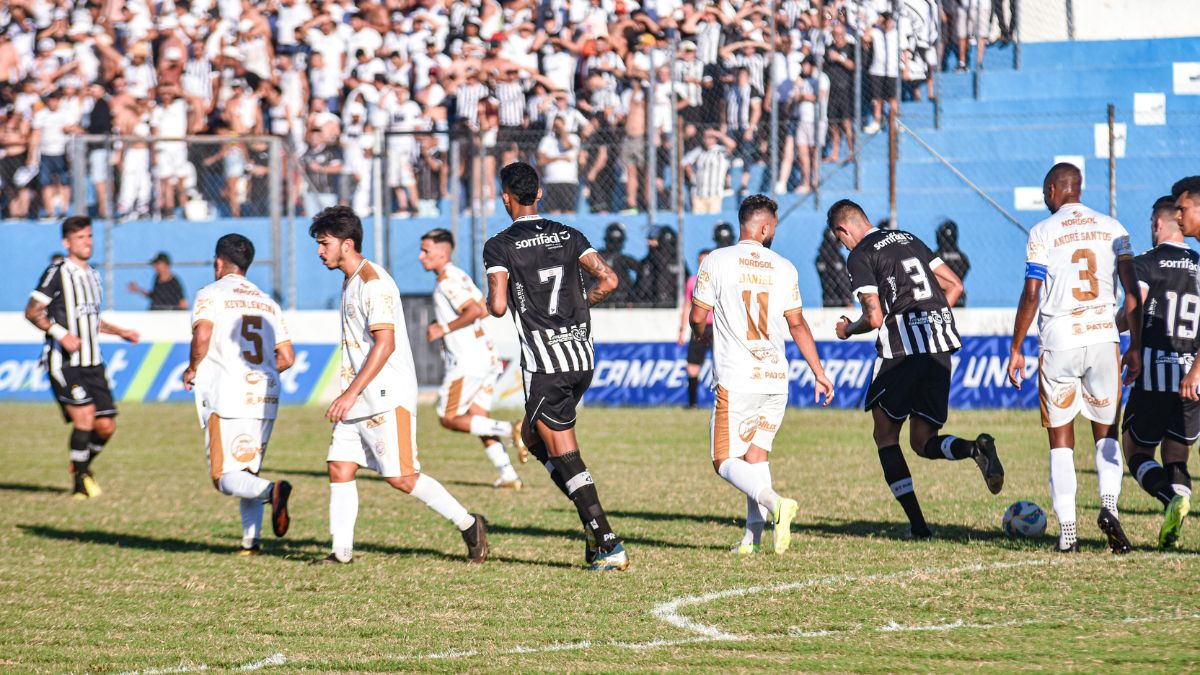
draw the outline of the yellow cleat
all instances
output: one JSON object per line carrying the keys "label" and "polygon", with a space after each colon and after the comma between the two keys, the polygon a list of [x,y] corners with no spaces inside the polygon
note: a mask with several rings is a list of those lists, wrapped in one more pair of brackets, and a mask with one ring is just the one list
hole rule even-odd
{"label": "yellow cleat", "polygon": [[729,550],[739,556],[745,556],[759,554],[762,550],[760,544],[750,544],[739,543]]}
{"label": "yellow cleat", "polygon": [[72,500],[80,501],[89,499],[87,492],[74,491],[71,495]]}
{"label": "yellow cleat", "polygon": [[787,551],[790,545],[791,535],[791,524],[798,512],[798,504],[794,499],[781,498],[777,506],[777,510],[774,516],[774,554],[781,554]]}
{"label": "yellow cleat", "polygon": [[88,498],[96,498],[101,496],[103,492],[102,490],[91,474],[85,474],[82,479],[82,482]]}

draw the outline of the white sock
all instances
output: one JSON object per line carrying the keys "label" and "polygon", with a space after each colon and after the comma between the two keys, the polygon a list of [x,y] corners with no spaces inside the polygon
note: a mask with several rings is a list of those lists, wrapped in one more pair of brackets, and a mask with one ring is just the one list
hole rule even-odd
{"label": "white sock", "polygon": [[492,442],[485,447],[485,453],[489,459],[498,470],[502,481],[518,480],[518,476],[511,464],[507,451],[503,444],[499,442]]}
{"label": "white sock", "polygon": [[474,517],[434,478],[426,474],[419,474],[411,494],[440,515],[454,523],[460,531],[468,529],[474,524]]}
{"label": "white sock", "polygon": [[244,499],[257,499],[261,501],[269,497],[272,486],[271,482],[245,471],[237,471],[223,474],[219,480],[218,487],[222,493]]}
{"label": "white sock", "polygon": [[512,431],[512,427],[511,423],[492,419],[485,416],[476,415],[471,417],[470,428],[470,434],[482,437],[497,436],[504,437],[510,435]]}
{"label": "white sock", "polygon": [[260,498],[241,498],[240,503],[240,512],[243,531],[242,548],[250,548],[257,544],[260,537],[261,525],[264,512],[264,501]]}
{"label": "white sock", "polygon": [[764,476],[762,472],[740,458],[728,458],[722,464],[719,470],[719,475],[771,513],[775,513],[779,497],[771,487],[769,472]]}
{"label": "white sock", "polygon": [[1096,467],[1102,507],[1109,509],[1117,517],[1117,501],[1120,493],[1123,476],[1122,454],[1117,440],[1105,437],[1096,443]]}
{"label": "white sock", "polygon": [[741,543],[748,545],[756,545],[761,544],[761,538],[765,526],[766,520],[770,515],[765,508],[760,505],[748,496],[746,497],[747,509],[745,532]]}
{"label": "white sock", "polygon": [[349,560],[352,555],[355,524],[358,515],[359,497],[355,480],[342,483],[330,483],[330,503],[329,512],[333,551],[340,559]]}
{"label": "white sock", "polygon": [[1050,452],[1050,486],[1054,510],[1060,526],[1060,546],[1064,548],[1074,543],[1076,538],[1075,527],[1076,516],[1075,509],[1075,498],[1077,485],[1072,448],[1053,448]]}

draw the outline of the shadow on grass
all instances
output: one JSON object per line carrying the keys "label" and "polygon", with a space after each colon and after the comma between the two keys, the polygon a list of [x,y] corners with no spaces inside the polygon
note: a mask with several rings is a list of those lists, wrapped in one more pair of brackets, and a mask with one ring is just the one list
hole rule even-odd
{"label": "shadow on grass", "polygon": [[[481,481],[449,480],[440,481],[445,485],[476,488],[480,487],[494,489],[493,483]],[[528,486],[524,486],[522,490],[528,489]],[[509,492],[513,490],[505,490]],[[497,492],[501,492],[498,489]]]}
{"label": "shadow on grass", "polygon": [[[540,537],[582,538],[582,529],[555,529],[531,525],[506,525],[489,522],[488,527],[489,534],[505,534]],[[679,543],[650,538],[624,535],[618,531],[623,541],[631,544],[672,549],[708,549],[717,547],[710,546]]]}
{"label": "shadow on grass", "polygon": [[9,483],[5,482],[0,484],[0,491],[39,493],[59,493],[64,494],[68,491],[64,487],[17,483]]}
{"label": "shadow on grass", "polygon": [[302,470],[290,469],[272,468],[265,471],[266,474],[278,474],[292,476],[299,476],[319,478],[328,478],[328,470]]}
{"label": "shadow on grass", "polygon": [[[174,553],[208,553],[220,555],[229,555],[235,551],[235,545],[167,537],[159,537],[94,530],[72,530],[40,525],[17,525],[24,533],[47,539],[111,546],[121,548]],[[302,539],[277,539],[268,545],[268,557],[275,551],[282,557],[304,562],[320,557],[319,552],[325,552],[329,545],[328,540]],[[354,549],[358,552],[402,556],[417,556],[456,562],[465,562],[464,557],[429,548],[391,546],[357,541]],[[492,554],[489,559],[499,562],[559,568],[572,568],[576,566],[566,562],[542,560],[529,560]]]}
{"label": "shadow on grass", "polygon": [[685,521],[705,524],[730,525],[739,525],[743,522],[743,517],[727,516],[721,516],[710,514],[667,513],[659,512],[618,510],[605,511],[610,518],[623,518],[653,521]]}

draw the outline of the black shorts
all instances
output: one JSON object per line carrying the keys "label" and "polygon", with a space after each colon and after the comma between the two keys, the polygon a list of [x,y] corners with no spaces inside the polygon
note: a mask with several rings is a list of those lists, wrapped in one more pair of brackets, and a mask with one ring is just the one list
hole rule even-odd
{"label": "black shorts", "polygon": [[1130,391],[1123,415],[1122,431],[1130,434],[1136,445],[1144,447],[1155,447],[1168,437],[1185,444],[1192,444],[1200,435],[1200,402],[1181,399],[1178,393],[1145,391],[1135,388]]}
{"label": "black shorts", "polygon": [[61,372],[61,380],[52,374],[50,378],[52,390],[59,405],[65,421],[70,421],[67,407],[73,405],[95,405],[97,417],[116,416],[117,411],[103,365],[82,367],[62,367]]}
{"label": "black shorts", "polygon": [[897,78],[885,76],[869,76],[869,82],[872,98],[884,99],[884,100],[892,98],[896,96],[896,88]]}
{"label": "black shorts", "polygon": [[948,401],[951,378],[951,353],[913,355],[877,361],[876,370],[866,393],[864,408],[867,412],[878,406],[893,421],[902,422],[912,415],[920,417],[939,428],[945,425],[948,414]]}
{"label": "black shorts", "polygon": [[854,115],[853,98],[853,90],[836,90],[831,93],[829,98],[827,115],[830,122],[838,122],[845,120],[853,119]]}
{"label": "black shorts", "polygon": [[525,418],[528,424],[539,420],[555,431],[564,431],[574,428],[576,420],[576,408],[590,385],[593,374],[592,370],[561,373],[524,373],[524,380],[526,400],[525,409]]}
{"label": "black shorts", "polygon": [[709,323],[706,327],[702,339],[697,339],[694,334],[689,341],[687,347],[687,363],[690,365],[702,365],[713,343],[713,324]]}

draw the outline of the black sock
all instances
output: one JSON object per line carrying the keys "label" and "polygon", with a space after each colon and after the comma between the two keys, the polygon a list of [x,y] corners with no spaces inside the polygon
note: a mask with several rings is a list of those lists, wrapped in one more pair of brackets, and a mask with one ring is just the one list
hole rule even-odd
{"label": "black sock", "polygon": [[698,403],[698,376],[688,376],[687,393],[689,407],[697,407]]}
{"label": "black sock", "polygon": [[105,437],[101,437],[94,429],[90,434],[87,448],[89,452],[89,462],[96,458],[104,448],[109,439]]}
{"label": "black sock", "polygon": [[[534,445],[527,446],[529,451],[541,464],[547,468],[550,478],[567,499],[572,499],[561,473],[557,468],[555,464],[550,461],[548,450],[544,442],[539,439]],[[588,529],[587,519],[584,513],[576,504],[578,514],[581,523],[585,529]]]}
{"label": "black sock", "polygon": [[[918,454],[928,459],[947,459],[960,460],[972,457],[975,451],[975,442],[950,435],[940,435],[929,438],[923,449]],[[947,457],[943,449],[948,445],[951,457]]]}
{"label": "black sock", "polygon": [[[1186,462],[1168,462],[1164,468],[1166,473],[1169,475],[1172,486],[1179,486],[1185,489],[1184,494],[1190,494],[1191,490],[1191,479],[1187,470],[1187,466]],[[1172,487],[1172,493],[1177,494]]]}
{"label": "black sock", "polygon": [[599,500],[596,488],[578,450],[550,459],[556,470],[564,479],[568,495],[572,499],[585,522],[585,526],[593,533],[601,551],[606,552],[611,551],[621,541],[611,529]]}
{"label": "black sock", "polygon": [[1149,494],[1160,501],[1164,507],[1168,504],[1175,494],[1171,486],[1171,481],[1163,467],[1158,464],[1151,455],[1137,451],[1129,460],[1129,471],[1135,478],[1141,487]]}
{"label": "black sock", "polygon": [[92,432],[73,429],[69,438],[69,454],[72,466],[75,492],[84,492],[83,478],[89,468],[90,460],[88,449],[88,443]]}
{"label": "black sock", "polygon": [[879,458],[885,477],[893,494],[904,510],[912,527],[913,534],[919,536],[929,536],[929,531],[913,488],[910,472],[899,445],[892,445],[878,449]]}

